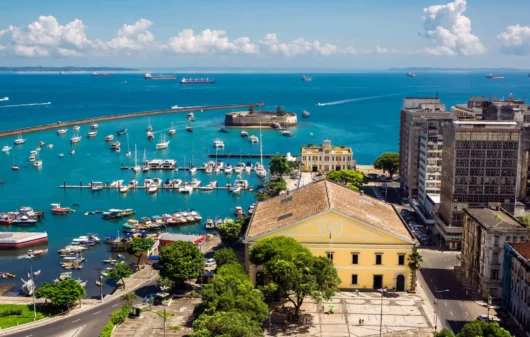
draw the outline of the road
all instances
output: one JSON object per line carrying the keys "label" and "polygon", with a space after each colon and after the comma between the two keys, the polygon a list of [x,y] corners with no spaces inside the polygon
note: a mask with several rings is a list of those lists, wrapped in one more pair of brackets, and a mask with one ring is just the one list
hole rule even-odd
{"label": "road", "polygon": [[436,297],[438,303],[437,305],[438,327],[444,328],[449,327],[456,333],[468,322],[476,319],[479,315],[487,313],[487,309],[479,305],[468,296],[456,278],[452,270],[454,265],[460,265],[460,261],[456,257],[461,253],[450,251],[443,251],[432,249],[419,249],[420,253],[423,257],[422,267],[418,273],[418,281],[425,291],[428,300],[433,304]]}
{"label": "road", "polygon": [[[82,312],[67,317],[52,323],[26,330],[5,335],[5,336],[16,337],[58,336],[64,333],[80,327],[85,326],[76,337],[91,337],[98,336],[104,326],[108,321],[112,312],[120,308],[121,298],[119,297],[108,300],[104,304]],[[157,289],[155,285],[156,281],[153,280],[135,291],[138,303],[145,296],[150,293],[156,292]]]}

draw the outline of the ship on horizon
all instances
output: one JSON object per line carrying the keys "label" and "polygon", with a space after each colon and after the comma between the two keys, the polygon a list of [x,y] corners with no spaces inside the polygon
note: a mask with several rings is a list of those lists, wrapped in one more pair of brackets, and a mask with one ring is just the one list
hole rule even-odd
{"label": "ship on horizon", "polygon": [[193,79],[191,78],[185,79],[187,78],[182,78],[179,83],[182,84],[214,84],[215,82],[215,80],[214,79],[204,78],[197,78]]}
{"label": "ship on horizon", "polygon": [[407,76],[410,77],[416,77],[416,74],[413,72],[407,72]]}
{"label": "ship on horizon", "polygon": [[306,76],[302,76],[301,80],[305,82],[309,82],[313,81],[312,77]]}
{"label": "ship on horizon", "polygon": [[93,72],[92,71],[91,76],[112,76],[115,74],[110,72],[103,73],[105,72]]}
{"label": "ship on horizon", "polygon": [[494,75],[491,73],[489,73],[485,76],[489,79],[504,79],[504,75]]}
{"label": "ship on horizon", "polygon": [[176,79],[176,75],[153,75],[149,73],[145,73],[144,78],[146,80],[174,80]]}

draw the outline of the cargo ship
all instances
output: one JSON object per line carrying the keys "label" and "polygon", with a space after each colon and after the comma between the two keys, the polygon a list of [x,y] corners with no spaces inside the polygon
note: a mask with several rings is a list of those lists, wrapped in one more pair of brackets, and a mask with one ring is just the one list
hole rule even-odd
{"label": "cargo ship", "polygon": [[113,73],[106,73],[98,72],[94,72],[90,75],[95,76],[112,76],[115,74]]}
{"label": "cargo ship", "polygon": [[185,79],[187,78],[183,78],[180,80],[180,84],[214,84],[215,82],[215,80],[214,79],[204,78],[197,78],[193,79],[191,78]]}
{"label": "cargo ship", "polygon": [[19,248],[25,246],[37,244],[47,242],[48,238],[47,233],[43,232],[0,232],[0,249],[14,249]]}
{"label": "cargo ship", "polygon": [[491,73],[490,73],[485,76],[489,79],[504,79],[504,75],[494,75]]}
{"label": "cargo ship", "polygon": [[149,73],[147,73],[144,75],[144,79],[147,80],[174,80],[176,79],[176,75],[153,75]]}

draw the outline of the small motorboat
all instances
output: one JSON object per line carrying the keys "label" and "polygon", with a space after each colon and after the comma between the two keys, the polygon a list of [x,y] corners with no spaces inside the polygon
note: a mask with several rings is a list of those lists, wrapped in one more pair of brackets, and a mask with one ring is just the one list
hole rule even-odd
{"label": "small motorboat", "polygon": [[10,168],[14,171],[19,171],[20,169],[21,168],[15,165],[14,165]]}
{"label": "small motorboat", "polygon": [[43,161],[41,160],[35,160],[37,161],[33,162],[33,166],[36,167],[42,167],[43,163]]}
{"label": "small motorboat", "polygon": [[17,275],[8,272],[4,272],[3,274],[2,272],[2,278],[6,279],[9,278],[15,278],[16,276]]}
{"label": "small motorboat", "polygon": [[283,130],[285,131],[282,131],[282,136],[289,137],[293,136],[292,135],[292,132],[287,130]]}
{"label": "small motorboat", "polygon": [[105,141],[110,142],[108,141],[112,141],[114,140],[114,136],[113,135],[109,135],[105,137],[104,140]]}
{"label": "small motorboat", "polygon": [[65,154],[61,153],[57,156],[60,158],[64,157],[64,155]]}
{"label": "small motorboat", "polygon": [[60,129],[56,131],[57,135],[61,135],[66,134],[68,129]]}
{"label": "small motorboat", "polygon": [[121,142],[115,142],[111,144],[110,147],[111,150],[115,150],[119,149],[121,144],[119,143]]}
{"label": "small motorboat", "polygon": [[40,141],[38,145],[40,146],[38,147],[42,147],[46,145],[47,144],[43,141]]}
{"label": "small motorboat", "polygon": [[122,129],[116,132],[118,133],[115,133],[119,136],[123,135],[127,133],[127,129]]}
{"label": "small motorboat", "polygon": [[70,154],[73,155],[75,154],[75,149],[71,149]]}
{"label": "small motorboat", "polygon": [[99,127],[97,123],[93,123],[90,125],[90,129],[94,130],[97,129],[99,128],[97,127]]}
{"label": "small motorboat", "polygon": [[176,134],[176,130],[175,129],[171,129],[167,132],[169,133],[167,134],[171,136]]}
{"label": "small motorboat", "polygon": [[97,131],[91,131],[87,133],[86,136],[87,138],[96,137],[97,135]]}
{"label": "small motorboat", "polygon": [[53,144],[49,144],[48,147],[48,149],[53,149]]}
{"label": "small motorboat", "polygon": [[310,117],[310,113],[309,112],[304,110],[302,113],[302,117],[304,118],[308,118]]}
{"label": "small motorboat", "polygon": [[244,131],[241,131],[241,137],[243,138],[247,138],[249,136],[248,132]]}
{"label": "small motorboat", "polygon": [[39,276],[41,272],[41,270],[37,270],[39,271],[35,271],[34,274],[33,272],[34,276]]}
{"label": "small motorboat", "polygon": [[64,215],[71,212],[74,212],[75,210],[65,207],[61,207],[61,205],[57,203],[54,203],[50,205],[51,207],[51,211],[53,214]]}
{"label": "small motorboat", "polygon": [[229,129],[223,128],[222,127],[218,129],[219,132],[224,133],[228,133],[229,131],[227,130]]}
{"label": "small motorboat", "polygon": [[193,128],[192,127],[188,125],[187,127],[186,125],[186,132],[193,132]]}
{"label": "small motorboat", "polygon": [[6,145],[4,147],[3,145],[2,152],[8,152],[13,148]]}
{"label": "small motorboat", "polygon": [[73,130],[78,131],[80,130],[80,126],[75,126],[74,125]]}

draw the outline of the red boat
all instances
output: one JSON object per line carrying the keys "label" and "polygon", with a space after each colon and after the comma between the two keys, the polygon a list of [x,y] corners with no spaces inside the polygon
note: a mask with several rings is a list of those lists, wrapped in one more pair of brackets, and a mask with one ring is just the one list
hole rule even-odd
{"label": "red boat", "polygon": [[39,257],[43,256],[47,253],[43,250],[28,250],[27,254],[28,256]]}
{"label": "red boat", "polygon": [[64,215],[72,211],[72,209],[68,208],[61,207],[60,204],[51,204],[51,210],[53,214]]}
{"label": "red boat", "polygon": [[15,217],[11,216],[10,217],[10,213],[0,213],[0,225],[11,225],[12,223],[15,219]]}

